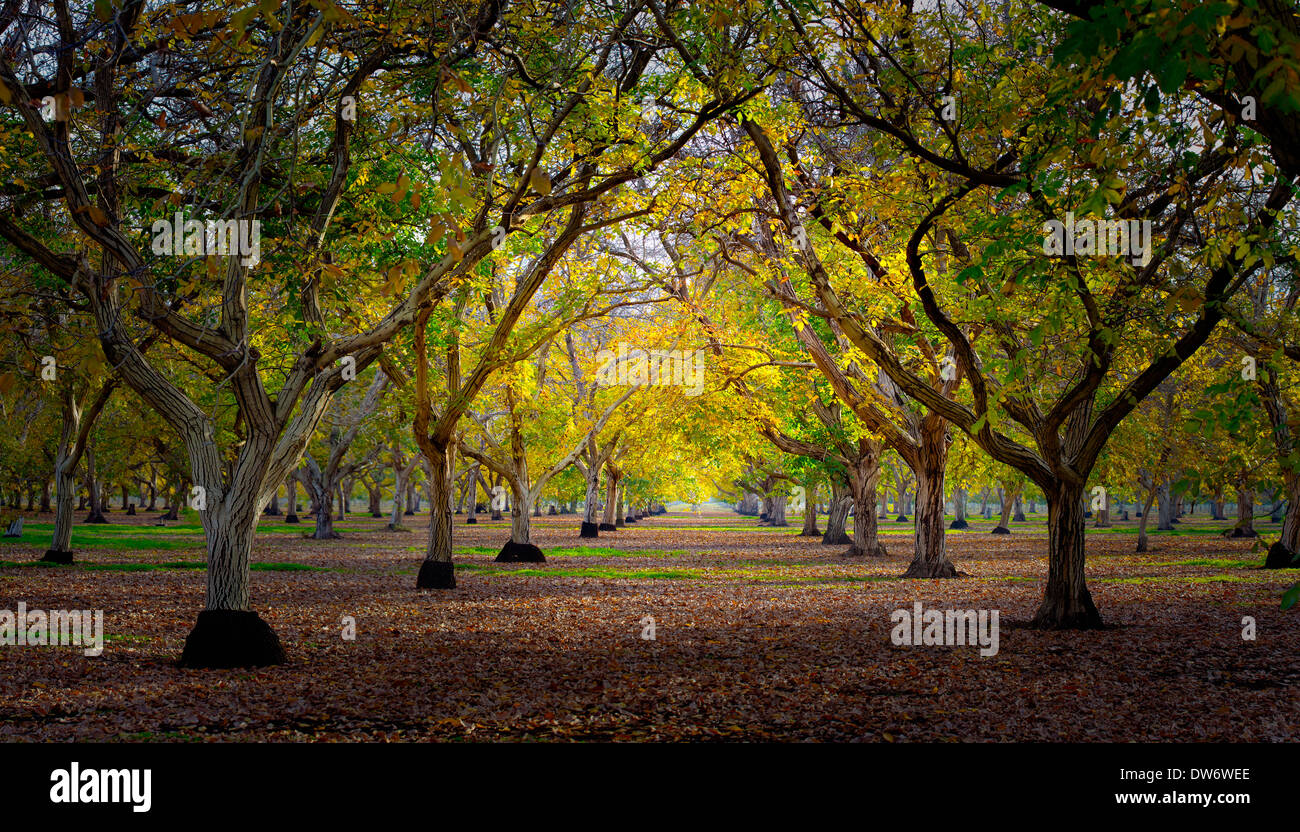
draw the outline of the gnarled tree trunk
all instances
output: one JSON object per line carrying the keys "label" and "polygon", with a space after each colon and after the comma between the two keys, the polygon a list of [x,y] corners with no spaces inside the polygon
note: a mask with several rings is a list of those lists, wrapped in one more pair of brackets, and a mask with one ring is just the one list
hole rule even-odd
{"label": "gnarled tree trunk", "polygon": [[1085,527],[1083,486],[1058,482],[1047,490],[1049,538],[1049,573],[1044,598],[1033,620],[1035,626],[1046,629],[1094,629],[1102,627],[1102,620],[1086,585],[1085,574]]}
{"label": "gnarled tree trunk", "polygon": [[834,545],[849,544],[853,542],[846,532],[848,513],[853,504],[853,495],[851,489],[837,479],[832,479],[832,492],[828,506],[826,530],[821,541],[822,545]]}
{"label": "gnarled tree trunk", "polygon": [[452,527],[453,511],[451,503],[452,495],[452,472],[454,456],[448,444],[430,438],[421,442],[422,450],[428,463],[430,478],[429,490],[431,505],[428,546],[417,579],[417,589],[447,589],[455,587]]}
{"label": "gnarled tree trunk", "polygon": [[822,535],[817,526],[817,514],[816,487],[810,484],[806,489],[806,495],[803,510],[803,526],[800,532],[801,537],[814,537]]}
{"label": "gnarled tree trunk", "polygon": [[916,477],[916,490],[914,552],[913,559],[903,578],[945,578],[958,577],[960,573],[947,557],[945,535],[945,474],[949,444],[947,440],[946,425],[940,417],[929,415],[922,423],[914,473]]}
{"label": "gnarled tree trunk", "polygon": [[853,542],[846,555],[882,557],[887,555],[887,551],[878,538],[878,516],[876,510],[876,487],[881,474],[878,445],[866,439],[859,439],[858,458],[849,468],[850,487],[853,501],[854,521]]}

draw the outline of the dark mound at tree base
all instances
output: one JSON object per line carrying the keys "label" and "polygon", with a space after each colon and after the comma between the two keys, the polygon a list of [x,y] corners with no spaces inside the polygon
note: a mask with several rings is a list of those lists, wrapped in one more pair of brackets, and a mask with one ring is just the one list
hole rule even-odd
{"label": "dark mound at tree base", "polygon": [[888,553],[885,547],[881,544],[877,543],[874,547],[868,550],[863,550],[854,545],[842,555],[846,557],[858,557],[862,556],[873,557],[887,557]]}
{"label": "dark mound at tree base", "polygon": [[136,508],[134,504],[130,504],[126,511],[126,516],[136,516],[137,512],[136,513]]}
{"label": "dark mound at tree base", "polygon": [[88,516],[83,522],[86,524],[107,524],[110,522],[101,514],[94,514]]}
{"label": "dark mound at tree base", "polygon": [[909,518],[905,515],[900,514],[896,517],[895,522],[899,522],[901,523],[905,522],[909,522]]}
{"label": "dark mound at tree base", "polygon": [[370,515],[373,518],[380,518],[384,516],[382,512],[371,512]]}
{"label": "dark mound at tree base", "polygon": [[828,540],[824,535],[821,543],[823,545],[837,545],[850,544],[854,541],[847,534],[841,533],[841,534]]}
{"label": "dark mound at tree base", "polygon": [[467,524],[477,524],[478,522],[477,517],[469,517],[465,520]]}
{"label": "dark mound at tree base", "polygon": [[422,564],[417,579],[417,589],[451,589],[456,587],[453,563],[440,561],[424,560]]}
{"label": "dark mound at tree base", "polygon": [[1226,537],[1231,538],[1253,538],[1258,537],[1258,533],[1253,530],[1246,530],[1238,528],[1234,528],[1229,532],[1225,534]]}
{"label": "dark mound at tree base", "polygon": [[819,537],[823,535],[823,533],[815,528],[805,531],[801,531],[798,536],[805,537]]}
{"label": "dark mound at tree base", "polygon": [[1072,614],[1045,614],[1041,611],[1028,623],[1027,628],[1038,630],[1098,630],[1107,629],[1099,614],[1094,610],[1090,612],[1079,612]]}
{"label": "dark mound at tree base", "polygon": [[53,550],[47,550],[41,560],[41,562],[45,562],[61,564],[68,564],[73,563],[74,553],[70,551],[64,552]]}
{"label": "dark mound at tree base", "polygon": [[953,520],[948,527],[950,529],[965,529],[969,527],[969,524],[966,520],[958,518]]}
{"label": "dark mound at tree base", "polygon": [[614,524],[601,522],[599,525],[599,531],[616,531],[618,527]]}
{"label": "dark mound at tree base", "polygon": [[495,559],[495,562],[514,563],[545,563],[545,558],[541,549],[532,543],[516,543],[512,541],[508,541]]}
{"label": "dark mound at tree base", "polygon": [[927,579],[934,578],[938,579],[967,577],[967,573],[957,570],[954,564],[946,559],[939,563],[935,563],[913,560],[906,571],[901,577],[905,579]]}
{"label": "dark mound at tree base", "polygon": [[628,515],[625,519],[625,524],[632,524],[637,522],[637,518]]}
{"label": "dark mound at tree base", "polygon": [[1264,568],[1273,569],[1300,568],[1300,562],[1296,562],[1296,553],[1289,551],[1279,540],[1269,548]]}
{"label": "dark mound at tree base", "polygon": [[301,522],[299,516],[291,513],[285,517],[285,524],[298,524]]}
{"label": "dark mound at tree base", "polygon": [[1004,535],[1011,534],[1011,531],[1007,528],[999,525],[992,529],[991,533],[998,535]]}
{"label": "dark mound at tree base", "polygon": [[187,638],[180,662],[181,667],[210,668],[229,668],[263,666],[286,662],[286,655],[275,632],[254,611],[218,610],[203,610],[199,615],[195,626]]}
{"label": "dark mound at tree base", "polygon": [[582,538],[599,538],[599,524],[583,522],[581,525],[580,536]]}
{"label": "dark mound at tree base", "polygon": [[551,506],[547,512],[547,516],[557,516],[559,513],[555,507],[556,506]]}

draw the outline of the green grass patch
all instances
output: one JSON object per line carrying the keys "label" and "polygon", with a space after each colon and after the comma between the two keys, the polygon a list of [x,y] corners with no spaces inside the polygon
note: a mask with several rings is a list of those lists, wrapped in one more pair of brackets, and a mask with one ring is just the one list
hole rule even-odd
{"label": "green grass patch", "polygon": [[[141,527],[82,526],[73,529],[71,540],[71,549],[156,550],[193,549],[203,547],[203,541],[191,539],[179,535],[172,529]],[[53,529],[43,530],[34,525],[25,525],[21,538],[0,538],[0,543],[41,547],[49,547]]]}
{"label": "green grass patch", "polygon": [[[667,550],[653,549],[629,550],[608,547],[573,546],[575,547],[556,547],[543,550],[546,557],[624,558],[633,557],[659,558],[685,556],[689,554],[686,550]],[[455,547],[454,553],[461,555],[494,555],[499,554],[500,548],[477,546],[469,547]],[[405,549],[412,552],[423,552],[427,548],[423,546],[416,546]]]}
{"label": "green grass patch", "polygon": [[527,568],[509,569],[497,567],[491,572],[483,570],[485,574],[507,575],[531,577],[559,577],[596,578],[616,580],[697,580],[706,579],[707,575],[700,570],[690,570],[618,569],[609,567],[561,568]]}
{"label": "green grass patch", "polygon": [[1189,559],[1169,562],[1149,564],[1153,567],[1194,566],[1202,566],[1216,568],[1233,568],[1237,569],[1258,568],[1261,564],[1257,561],[1250,561],[1226,559]]}
{"label": "green grass patch", "polygon": [[1100,578],[1095,580],[1106,583],[1129,584],[1135,585],[1165,583],[1178,583],[1201,584],[1229,582],[1250,582],[1246,577],[1230,575],[1216,575],[1214,576],[1150,576],[1115,578]]}
{"label": "green grass patch", "polygon": [[[77,561],[72,564],[57,564],[35,560],[22,562],[0,561],[0,568],[46,567],[53,568],[66,568],[95,571],[134,572],[198,569],[206,569],[206,561],[172,561],[157,563],[126,562],[110,563],[84,562]],[[250,564],[251,571],[333,571],[328,568],[292,562],[269,562],[255,561]]]}

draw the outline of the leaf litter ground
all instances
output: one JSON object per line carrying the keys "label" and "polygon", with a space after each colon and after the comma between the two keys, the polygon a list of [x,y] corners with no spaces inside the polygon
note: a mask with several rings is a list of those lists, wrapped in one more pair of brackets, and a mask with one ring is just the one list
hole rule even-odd
{"label": "leaf litter ground", "polygon": [[[1280,612],[1277,598],[1297,573],[1260,571],[1252,541],[1222,539],[1219,524],[1187,518],[1176,533],[1152,534],[1152,552],[1134,555],[1134,523],[1088,532],[1088,582],[1108,627],[1098,632],[1044,632],[1025,628],[1039,602],[1047,569],[1042,517],[992,537],[990,520],[948,535],[949,553],[969,577],[953,580],[901,580],[911,549],[911,524],[882,523],[888,558],[849,558],[792,528],[764,528],[750,517],[682,513],[649,519],[591,541],[578,540],[574,516],[534,518],[534,539],[548,554],[547,564],[494,564],[493,557],[508,535],[508,521],[456,526],[458,588],[435,593],[414,590],[427,518],[406,518],[414,533],[386,533],[382,521],[354,515],[339,523],[340,541],[311,541],[276,518],[263,518],[254,553],[253,606],[279,633],[291,660],[284,666],[232,671],[179,669],[174,665],[205,596],[202,537],[196,525],[153,528],[151,518],[113,517],[114,526],[77,527],[77,565],[33,566],[48,543],[49,525],[29,524],[23,539],[0,544],[0,609],[103,609],[107,642],[101,657],[84,657],[77,648],[0,647],[0,741],[610,740],[1039,741],[1297,741],[1300,713],[1293,706],[1300,681],[1300,614]],[[892,645],[890,613],[918,601],[928,609],[998,609],[1001,623],[999,653],[983,658],[977,648]],[[356,619],[356,640],[342,639],[343,617]],[[1256,619],[1256,640],[1242,639],[1245,616]],[[643,639],[645,615],[654,618],[655,640]]]}

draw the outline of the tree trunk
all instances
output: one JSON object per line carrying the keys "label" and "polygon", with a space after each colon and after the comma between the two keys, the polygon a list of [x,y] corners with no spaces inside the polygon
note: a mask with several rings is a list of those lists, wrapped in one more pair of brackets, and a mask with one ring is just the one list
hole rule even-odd
{"label": "tree trunk", "polygon": [[947,558],[945,535],[945,476],[948,448],[945,423],[937,417],[928,417],[922,427],[916,465],[916,504],[914,508],[915,527],[913,560],[903,578],[951,578],[961,576],[954,564]]}
{"label": "tree trunk", "polygon": [[967,511],[968,495],[964,487],[955,488],[953,493],[954,515],[954,519],[948,528],[955,529],[964,529],[969,527],[969,523],[967,519]]}
{"label": "tree trunk", "polygon": [[247,446],[241,451],[242,463],[230,482],[228,494],[222,492],[222,479],[218,453],[214,445],[201,450],[190,442],[191,463],[196,481],[205,488],[206,508],[198,512],[205,528],[207,555],[207,579],[205,607],[187,638],[181,660],[181,666],[216,668],[259,666],[282,663],[287,658],[276,634],[250,607],[250,564],[254,535],[262,500],[262,482],[266,474],[271,450],[267,439],[267,447]]}
{"label": "tree trunk", "polygon": [[822,540],[822,545],[834,545],[849,544],[853,542],[846,532],[846,528],[848,513],[853,501],[852,490],[838,481],[832,481],[832,494],[829,502],[827,516],[827,528]]}
{"label": "tree trunk", "polygon": [[1047,489],[1049,538],[1048,543],[1049,572],[1043,600],[1033,620],[1033,626],[1044,629],[1098,629],[1102,627],[1102,620],[1086,585],[1085,574],[1085,527],[1083,486],[1057,482],[1054,487]]}
{"label": "tree trunk", "polygon": [[1026,517],[1024,513],[1022,499],[1021,495],[1017,494],[1013,504],[1013,515],[1012,520],[1015,522],[1026,522]]}
{"label": "tree trunk", "polygon": [[480,464],[474,463],[470,469],[469,480],[467,486],[467,493],[468,497],[466,505],[467,524],[477,524],[477,518],[478,502],[477,498],[480,475]]}
{"label": "tree trunk", "polygon": [[787,497],[785,494],[776,494],[772,500],[768,523],[770,526],[785,527],[789,525],[786,515]]}
{"label": "tree trunk", "polygon": [[1166,480],[1161,482],[1157,490],[1158,512],[1158,525],[1157,530],[1173,530],[1174,510],[1174,503],[1171,496],[1170,483]]}
{"label": "tree trunk", "polygon": [[452,499],[452,480],[454,457],[447,445],[431,440],[422,444],[430,474],[429,494],[431,503],[428,546],[417,580],[417,589],[450,589],[456,587],[452,554],[453,548],[452,522],[453,518]]}
{"label": "tree trunk", "polygon": [[88,505],[89,513],[84,522],[98,524],[108,523],[102,509],[102,494],[96,476],[95,452],[93,446],[88,445],[85,452],[86,466],[86,488],[89,500]]}
{"label": "tree trunk", "polygon": [[1142,509],[1138,527],[1137,552],[1144,552],[1148,551],[1148,542],[1147,527],[1150,514],[1150,509],[1156,498],[1156,489],[1152,488],[1148,489]]}
{"label": "tree trunk", "polygon": [[182,481],[177,486],[173,488],[168,497],[168,505],[167,510],[160,519],[174,521],[179,520],[180,514],[180,506],[186,493],[188,493],[188,484]]}
{"label": "tree trunk", "polygon": [[70,543],[74,519],[75,485],[74,476],[66,458],[62,457],[56,461],[56,487],[54,529],[52,542],[43,559],[50,562],[71,563],[73,558]]}
{"label": "tree trunk", "polygon": [[1284,485],[1287,504],[1279,539],[1270,546],[1265,564],[1267,569],[1300,567],[1300,563],[1296,559],[1300,551],[1300,475],[1293,470],[1288,469],[1285,476]]}
{"label": "tree trunk", "polygon": [[286,493],[287,511],[285,518],[285,524],[297,524],[301,522],[298,513],[298,504],[297,479],[293,477],[288,477],[285,482]]}
{"label": "tree trunk", "polygon": [[1238,538],[1254,538],[1258,536],[1254,526],[1254,492],[1244,476],[1238,479],[1237,494],[1237,522],[1231,533],[1231,537]]}
{"label": "tree trunk", "polygon": [[800,537],[811,537],[820,536],[821,534],[817,527],[817,505],[813,487],[806,488],[806,496],[803,511],[804,518],[803,526],[800,533]]}
{"label": "tree trunk", "polygon": [[500,482],[500,475],[493,475],[492,479],[493,483],[493,488],[489,490],[490,508],[491,512],[490,519],[494,521],[499,521],[503,519],[500,502],[496,499],[495,491]]}
{"label": "tree trunk", "polygon": [[396,466],[394,470],[395,476],[393,503],[389,522],[386,527],[388,531],[403,531],[402,521],[403,513],[403,500],[408,491],[407,487],[411,469],[408,467]]}
{"label": "tree trunk", "polygon": [[861,556],[884,557],[888,552],[878,538],[878,517],[876,509],[876,486],[880,476],[879,448],[865,440],[859,440],[859,457],[850,468],[850,487],[852,495],[854,516],[853,542],[845,556]]}
{"label": "tree trunk", "polygon": [[998,524],[992,532],[996,534],[1010,534],[1009,526],[1013,496],[1009,488],[998,487],[997,491],[1000,515]]}
{"label": "tree trunk", "polygon": [[512,489],[511,524],[511,542],[517,544],[531,544],[531,513],[538,496],[527,492],[522,488],[516,490]]}
{"label": "tree trunk", "polygon": [[1110,501],[1109,492],[1102,491],[1104,493],[1096,495],[1102,498],[1100,504],[1094,514],[1094,527],[1101,528],[1106,528],[1111,526],[1110,510],[1109,499]]}
{"label": "tree trunk", "polygon": [[587,467],[585,481],[585,501],[583,518],[581,522],[580,533],[580,538],[599,538],[599,524],[597,510],[599,495],[599,481],[601,465],[593,463]]}
{"label": "tree trunk", "polygon": [[623,523],[617,521],[616,514],[618,506],[618,486],[621,479],[621,472],[614,472],[607,464],[606,469],[606,488],[605,503],[600,530],[615,530]]}
{"label": "tree trunk", "polygon": [[318,467],[309,456],[307,483],[316,511],[314,516],[315,528],[311,538],[319,540],[340,538],[333,528],[334,517],[333,512],[334,489],[327,480],[327,474]]}

